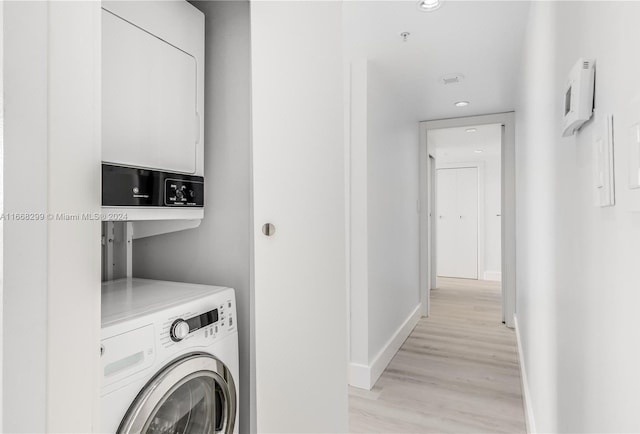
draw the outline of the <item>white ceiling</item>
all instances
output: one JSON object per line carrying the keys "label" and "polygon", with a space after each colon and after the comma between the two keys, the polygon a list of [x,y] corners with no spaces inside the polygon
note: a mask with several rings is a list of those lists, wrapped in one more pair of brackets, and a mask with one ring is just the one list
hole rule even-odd
{"label": "white ceiling", "polygon": [[[511,111],[515,108],[515,94],[520,57],[520,49],[523,39],[529,5],[529,1],[461,1],[445,0],[438,11],[426,13],[418,10],[417,1],[389,0],[385,1],[345,1],[344,6],[345,51],[348,59],[366,58],[390,81],[394,83],[399,96],[415,115],[415,120],[427,120]],[[462,83],[446,85],[439,84],[439,77],[449,73],[462,73],[466,78]],[[460,100],[471,101],[467,108],[456,108],[453,103]],[[411,32],[406,43],[399,34]]]}
{"label": "white ceiling", "polygon": [[[501,124],[492,124],[457,128],[437,129],[428,131],[427,141],[436,148],[436,160],[440,162],[463,162],[481,160],[492,158],[499,158],[501,150]],[[467,132],[467,128],[475,128],[476,132]],[[483,150],[481,154],[475,153],[476,150]]]}

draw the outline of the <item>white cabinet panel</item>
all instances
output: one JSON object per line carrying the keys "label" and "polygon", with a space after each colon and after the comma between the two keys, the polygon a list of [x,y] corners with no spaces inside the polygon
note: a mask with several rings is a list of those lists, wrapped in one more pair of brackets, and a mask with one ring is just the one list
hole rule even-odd
{"label": "white cabinet panel", "polygon": [[199,137],[199,121],[197,113],[197,67],[195,58],[178,48],[103,9],[103,42],[102,95],[103,161],[117,164],[160,169],[177,172],[196,173],[196,148]]}

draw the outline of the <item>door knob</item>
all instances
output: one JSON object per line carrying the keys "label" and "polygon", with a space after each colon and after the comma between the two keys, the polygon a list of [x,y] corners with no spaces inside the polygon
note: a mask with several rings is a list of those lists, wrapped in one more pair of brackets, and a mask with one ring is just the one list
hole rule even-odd
{"label": "door knob", "polygon": [[270,223],[265,223],[262,227],[262,231],[265,236],[270,236],[274,235],[275,231],[276,230],[274,225]]}

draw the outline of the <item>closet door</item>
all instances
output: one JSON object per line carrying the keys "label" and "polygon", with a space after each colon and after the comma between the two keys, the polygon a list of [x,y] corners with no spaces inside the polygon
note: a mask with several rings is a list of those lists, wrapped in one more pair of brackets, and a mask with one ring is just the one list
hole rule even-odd
{"label": "closet door", "polygon": [[474,167],[466,168],[438,169],[437,195],[438,225],[437,229],[438,255],[438,276],[477,279],[478,277],[478,169]]}
{"label": "closet door", "polygon": [[342,10],[341,2],[283,2],[251,1],[253,160],[255,243],[255,348],[257,433],[348,432],[347,371],[347,311],[345,233],[345,157],[343,115]]}
{"label": "closet door", "polygon": [[456,266],[457,235],[456,231],[458,223],[457,206],[457,190],[456,169],[439,169],[437,172],[437,210],[438,214],[437,229],[437,246],[438,244],[437,257],[438,260],[437,269],[438,276],[457,277]]}

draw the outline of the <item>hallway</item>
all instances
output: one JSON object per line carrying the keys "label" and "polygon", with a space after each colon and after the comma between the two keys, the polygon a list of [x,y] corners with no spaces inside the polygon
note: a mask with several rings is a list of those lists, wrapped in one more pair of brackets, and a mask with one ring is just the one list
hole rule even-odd
{"label": "hallway", "polygon": [[475,432],[512,433],[525,432],[525,427],[515,333],[500,323],[500,288],[495,282],[440,278],[437,289],[431,291],[431,316],[420,321],[371,391],[350,387],[350,432],[398,432],[431,433]]}

